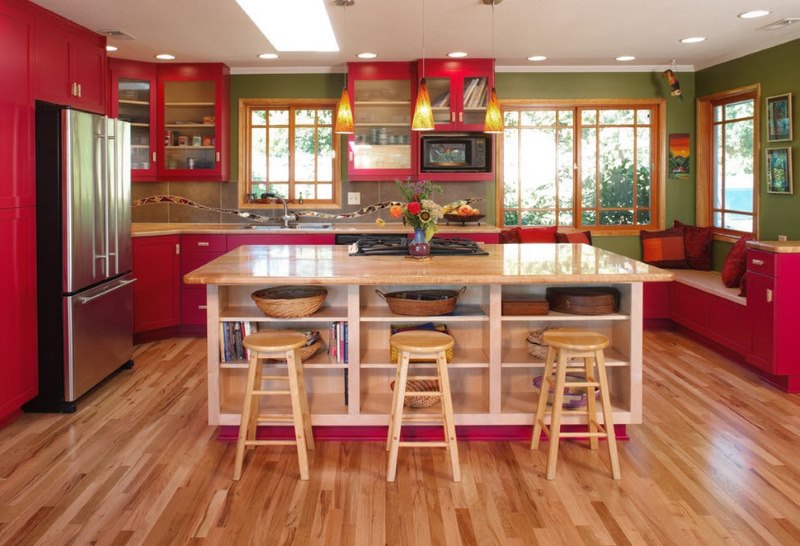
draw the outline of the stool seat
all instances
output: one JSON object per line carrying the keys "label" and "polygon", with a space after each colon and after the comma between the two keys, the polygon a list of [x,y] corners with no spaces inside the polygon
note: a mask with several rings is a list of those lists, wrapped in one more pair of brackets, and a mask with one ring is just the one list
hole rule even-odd
{"label": "stool seat", "polygon": [[609,339],[605,336],[595,332],[570,328],[559,328],[544,332],[542,339],[543,343],[557,349],[565,349],[579,351],[593,351],[606,348],[609,344]]}
{"label": "stool seat", "polygon": [[[460,470],[449,380],[447,366],[446,351],[453,347],[454,341],[451,336],[437,331],[418,331],[399,332],[391,336],[390,345],[397,349],[399,356],[395,379],[391,413],[386,448],[389,453],[387,472],[387,480],[392,483],[395,479],[399,447],[444,447],[449,450],[454,481],[460,482]],[[418,396],[422,394],[427,397],[439,398],[441,403],[441,421],[444,428],[444,441],[400,441],[402,422],[429,422],[433,414],[411,414],[404,417],[404,403],[407,398]],[[409,376],[409,367],[412,359],[435,360],[436,376]],[[434,390],[414,391],[409,390],[409,381],[425,381],[430,379],[432,383],[438,378],[438,388]]]}
{"label": "stool seat", "polygon": [[390,343],[399,351],[408,351],[414,353],[429,353],[445,351],[453,347],[454,341],[452,337],[441,332],[433,331],[418,330],[412,331],[400,332],[391,336]]}
{"label": "stool seat", "polygon": [[306,342],[306,336],[301,332],[286,330],[277,330],[273,331],[263,331],[248,335],[243,341],[243,345],[248,349],[252,351],[265,352],[283,352],[304,346]]}
{"label": "stool seat", "polygon": [[[314,449],[314,441],[311,425],[301,359],[298,349],[306,344],[306,335],[300,332],[288,330],[259,331],[243,338],[243,344],[250,352],[249,364],[234,465],[234,480],[238,480],[241,476],[245,450],[267,445],[297,445],[301,481],[309,479],[307,449]],[[276,421],[293,423],[296,439],[288,440],[257,440],[257,424]],[[261,414],[259,406],[259,398],[267,396],[290,396],[292,415]],[[262,359],[286,360],[287,375],[264,375]],[[288,388],[282,383],[283,388],[264,388],[264,382],[287,382]]]}
{"label": "stool seat", "polygon": [[[549,346],[543,374],[530,449],[537,449],[542,431],[546,434],[550,443],[547,462],[546,477],[549,481],[555,479],[555,473],[559,438],[588,438],[592,450],[598,449],[598,438],[606,438],[613,478],[620,479],[619,465],[603,351],[610,343],[605,335],[595,332],[570,328],[550,329],[542,335],[542,342]],[[563,410],[564,391],[571,388],[585,389],[586,409]],[[586,415],[588,432],[561,432],[561,418],[563,414]],[[569,360],[582,357],[585,377],[578,380],[567,380],[567,370],[576,370],[576,365]],[[595,398],[595,389],[599,390],[603,420],[602,424],[598,422]],[[545,422],[549,396],[553,393],[551,408],[551,421],[549,427]],[[594,371],[595,365],[597,369],[596,377]]]}

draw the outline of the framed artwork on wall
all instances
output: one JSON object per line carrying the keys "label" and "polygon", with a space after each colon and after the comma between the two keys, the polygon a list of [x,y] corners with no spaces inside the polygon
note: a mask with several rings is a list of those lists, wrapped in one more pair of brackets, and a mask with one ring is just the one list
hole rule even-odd
{"label": "framed artwork on wall", "polygon": [[668,148],[669,146],[669,158],[668,162],[669,168],[669,178],[686,178],[690,173],[690,153],[689,149],[690,143],[690,135],[685,133],[673,133],[669,135]]}
{"label": "framed artwork on wall", "polygon": [[791,148],[775,148],[766,150],[767,170],[766,174],[767,178],[767,193],[792,194],[793,192],[792,179]]}
{"label": "framed artwork on wall", "polygon": [[767,142],[788,141],[792,140],[792,109],[791,105],[792,93],[769,97],[766,98],[767,112]]}

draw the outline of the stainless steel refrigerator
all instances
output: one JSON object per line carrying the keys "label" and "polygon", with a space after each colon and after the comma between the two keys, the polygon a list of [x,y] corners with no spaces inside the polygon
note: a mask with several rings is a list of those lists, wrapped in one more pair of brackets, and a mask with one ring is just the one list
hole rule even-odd
{"label": "stainless steel refrigerator", "polygon": [[39,395],[24,407],[29,411],[74,411],[79,398],[119,368],[132,366],[133,341],[132,286],[130,168],[130,123],[37,101],[36,110],[37,248]]}

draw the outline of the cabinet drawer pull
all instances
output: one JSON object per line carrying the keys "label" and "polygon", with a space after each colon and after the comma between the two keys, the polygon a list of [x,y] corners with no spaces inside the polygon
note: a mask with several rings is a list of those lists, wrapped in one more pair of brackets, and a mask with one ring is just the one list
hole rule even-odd
{"label": "cabinet drawer pull", "polygon": [[463,112],[459,112],[459,122],[463,122]]}
{"label": "cabinet drawer pull", "polygon": [[766,301],[767,303],[771,303],[773,300],[773,290],[768,288],[765,292],[766,297]]}
{"label": "cabinet drawer pull", "polygon": [[220,162],[221,158],[221,154],[220,152],[216,152],[216,162]]}
{"label": "cabinet drawer pull", "polygon": [[205,241],[198,241],[197,244],[197,246],[202,247],[207,247],[211,244],[209,242]]}
{"label": "cabinet drawer pull", "polygon": [[82,97],[82,93],[81,84],[77,84],[77,95],[78,97]]}
{"label": "cabinet drawer pull", "polygon": [[763,266],[765,262],[762,260],[758,259],[754,259],[750,262],[754,265],[761,266]]}
{"label": "cabinet drawer pull", "polygon": [[457,113],[453,112],[451,114],[451,122],[455,122],[456,118],[456,114]]}
{"label": "cabinet drawer pull", "polygon": [[198,309],[201,310],[207,310],[207,305],[198,305]]}
{"label": "cabinet drawer pull", "polygon": [[154,152],[152,154],[152,161],[154,164],[157,160],[157,154],[158,153]]}

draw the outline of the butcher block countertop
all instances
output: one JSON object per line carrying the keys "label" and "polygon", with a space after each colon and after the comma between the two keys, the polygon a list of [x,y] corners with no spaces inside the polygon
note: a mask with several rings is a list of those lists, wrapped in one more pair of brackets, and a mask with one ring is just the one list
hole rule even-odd
{"label": "butcher block countertop", "polygon": [[[343,233],[364,234],[369,233],[410,234],[412,230],[398,222],[388,222],[382,227],[372,222],[348,223],[338,223],[326,222],[322,218],[319,223],[324,224],[331,224],[331,228],[304,228],[302,222],[292,229],[254,229],[248,226],[257,226],[265,224],[219,223],[133,223],[132,230],[134,237],[165,235],[198,234],[307,234]],[[439,233],[499,233],[501,229],[491,225],[481,224],[449,224],[443,223],[439,225]]]}
{"label": "butcher block countertop", "polygon": [[745,244],[750,248],[775,253],[800,253],[800,241],[749,241]]}
{"label": "butcher block countertop", "polygon": [[520,244],[492,245],[482,245],[490,254],[483,256],[436,256],[424,261],[402,256],[350,256],[346,245],[271,245],[242,246],[185,275],[183,280],[188,284],[242,285],[253,284],[316,284],[321,285],[436,284],[615,283],[672,281],[674,275],[670,272],[593,246],[578,244]]}

